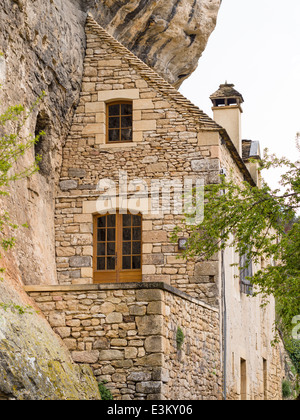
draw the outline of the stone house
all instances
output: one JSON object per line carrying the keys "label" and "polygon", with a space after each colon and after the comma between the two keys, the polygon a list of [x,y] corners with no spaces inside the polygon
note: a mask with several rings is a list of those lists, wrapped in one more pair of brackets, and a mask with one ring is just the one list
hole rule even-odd
{"label": "stone house", "polygon": [[[248,162],[250,157],[260,155],[257,142],[241,140],[242,97],[231,85],[225,84],[212,96],[214,120],[207,116],[97,24],[89,15],[86,24],[87,44],[81,95],[63,151],[62,168],[56,194],[55,222],[57,285],[25,287],[71,352],[74,362],[91,364],[98,381],[106,380],[116,399],[221,399],[225,396],[232,399],[276,399],[280,397],[281,369],[279,351],[271,347],[274,306],[261,310],[259,298],[248,298],[249,285],[237,279],[231,265],[237,257],[232,250],[226,250],[224,267],[220,255],[207,262],[196,259],[186,260],[180,257],[182,243],[174,244],[171,240],[173,229],[182,222],[184,207],[181,193],[199,181],[205,184],[218,182],[220,173],[233,171],[238,183],[245,179],[253,185],[259,182],[258,169]],[[183,344],[178,341],[178,330],[184,333]]]}

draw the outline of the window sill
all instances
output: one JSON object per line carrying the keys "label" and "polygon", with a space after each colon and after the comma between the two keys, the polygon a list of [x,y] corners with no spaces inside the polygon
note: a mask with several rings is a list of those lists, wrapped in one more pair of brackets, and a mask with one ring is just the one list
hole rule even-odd
{"label": "window sill", "polygon": [[119,149],[135,147],[142,144],[146,144],[143,142],[127,142],[129,143],[123,142],[125,143],[113,143],[109,144],[109,143],[99,145],[100,150],[111,149]]}

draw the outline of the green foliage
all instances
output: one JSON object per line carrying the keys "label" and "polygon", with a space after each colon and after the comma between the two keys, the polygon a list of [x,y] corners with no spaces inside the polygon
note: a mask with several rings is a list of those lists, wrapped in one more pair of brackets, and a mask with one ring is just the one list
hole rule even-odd
{"label": "green foliage", "polygon": [[[282,177],[280,189],[274,191],[264,182],[260,189],[245,182],[238,185],[232,173],[228,178],[221,176],[219,184],[207,185],[205,189],[205,209],[204,220],[201,225],[193,226],[184,225],[174,230],[172,239],[176,242],[184,233],[189,232],[188,249],[182,253],[186,256],[199,256],[205,259],[210,259],[215,253],[228,247],[233,247],[240,256],[247,255],[245,269],[251,262],[260,264],[262,259],[266,262],[265,266],[251,278],[251,283],[257,286],[254,295],[261,294],[266,302],[272,294],[277,300],[286,324],[290,323],[293,317],[300,313],[300,220],[295,218],[296,213],[300,208],[300,162],[292,163],[287,158],[279,159],[274,156],[269,156],[266,150],[265,158],[260,162],[261,170],[281,167],[285,167],[286,171]],[[187,218],[194,215],[186,215]]]}
{"label": "green foliage", "polygon": [[23,315],[27,313],[30,314],[34,313],[33,312],[33,308],[30,306],[21,306],[16,304],[12,302],[8,302],[10,303],[0,303],[0,306],[6,313],[9,308],[12,311],[10,312],[16,313],[19,315]]}
{"label": "green foliage", "polygon": [[[177,243],[178,238],[190,233],[187,248],[182,254],[186,257],[200,257],[208,260],[218,252],[228,247],[232,247],[239,256],[245,256],[246,260],[245,265],[240,270],[248,268],[252,262],[259,265],[264,261],[262,267],[251,279],[251,283],[254,287],[253,296],[262,295],[263,305],[269,301],[270,296],[274,296],[276,300],[278,317],[277,324],[285,341],[289,343],[293,326],[292,321],[300,312],[300,220],[297,216],[300,208],[300,161],[292,162],[285,158],[279,159],[274,155],[270,155],[266,149],[264,159],[257,161],[262,171],[272,168],[284,168],[280,183],[280,188],[273,190],[263,181],[260,188],[254,187],[247,182],[237,184],[233,172],[227,177],[221,176],[218,184],[209,185],[205,186],[205,205],[204,220],[200,225],[192,226],[185,222],[174,230],[172,240]],[[289,352],[299,372],[299,343],[294,342],[293,349]],[[297,134],[297,147],[300,153],[300,134]],[[195,215],[186,214],[186,221]]]}
{"label": "green foliage", "polygon": [[99,388],[99,390],[102,400],[113,400],[113,397],[110,391],[105,385],[107,382],[105,381],[103,381],[98,384]]}
{"label": "green foliage", "polygon": [[286,380],[285,379],[282,383],[282,394],[284,399],[290,398],[292,395],[292,388],[290,382]]}
{"label": "green foliage", "polygon": [[184,340],[185,337],[183,332],[181,328],[179,326],[177,329],[176,337],[177,349],[180,350],[181,350]]}
{"label": "green foliage", "polygon": [[[40,101],[45,96],[44,92],[26,113],[26,111],[24,107],[20,105],[10,107],[0,115],[0,127],[1,131],[0,144],[0,188],[7,187],[10,182],[30,176],[38,170],[38,159],[29,167],[19,171],[15,170],[11,171],[15,164],[21,156],[24,156],[25,152],[38,142],[40,137],[45,134],[42,132],[35,137],[31,135],[23,137],[22,132],[26,122],[34,109]],[[4,191],[0,191],[0,194],[8,194]]]}
{"label": "green foliage", "polygon": [[297,374],[300,375],[300,340],[290,339],[286,339],[285,346],[293,363],[295,367],[296,371]]}
{"label": "green foliage", "polygon": [[[22,156],[35,144],[36,144],[44,133],[40,132],[37,136],[30,135],[26,136],[23,135],[23,129],[29,117],[45,95],[45,91],[35,102],[27,112],[22,105],[12,106],[8,107],[0,116],[0,196],[9,196],[8,189],[9,185],[15,181],[29,176],[38,171],[38,167],[39,157],[28,167],[18,170],[17,163]],[[7,212],[0,208],[0,249],[6,251],[12,248],[15,244],[15,238],[12,233],[20,227],[14,223]],[[4,272],[2,267],[0,273]],[[2,257],[0,251],[0,258]],[[26,225],[21,226],[26,227]]]}

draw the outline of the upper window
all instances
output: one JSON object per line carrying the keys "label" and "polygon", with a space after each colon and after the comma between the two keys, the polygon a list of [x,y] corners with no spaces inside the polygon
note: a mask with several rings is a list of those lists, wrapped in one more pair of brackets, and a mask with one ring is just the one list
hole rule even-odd
{"label": "upper window", "polygon": [[112,143],[131,142],[133,138],[132,121],[132,102],[120,101],[122,102],[117,102],[111,103],[107,105],[107,142]]}
{"label": "upper window", "polygon": [[253,286],[250,279],[253,277],[253,264],[252,259],[249,259],[249,255],[245,254],[240,256],[240,278],[241,292],[250,295],[254,294],[253,293]]}

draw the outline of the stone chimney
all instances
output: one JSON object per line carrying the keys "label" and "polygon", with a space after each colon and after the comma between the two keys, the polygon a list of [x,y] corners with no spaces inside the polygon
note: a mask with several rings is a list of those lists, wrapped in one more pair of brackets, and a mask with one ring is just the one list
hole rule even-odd
{"label": "stone chimney", "polygon": [[241,116],[243,112],[241,105],[244,101],[243,97],[239,92],[234,89],[234,85],[226,82],[225,84],[221,84],[218,90],[213,94],[209,97],[212,101],[213,105],[212,109],[214,113],[214,120],[225,129],[230,137],[236,148],[240,156],[242,157],[242,145],[241,122]]}

